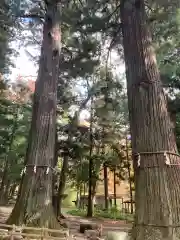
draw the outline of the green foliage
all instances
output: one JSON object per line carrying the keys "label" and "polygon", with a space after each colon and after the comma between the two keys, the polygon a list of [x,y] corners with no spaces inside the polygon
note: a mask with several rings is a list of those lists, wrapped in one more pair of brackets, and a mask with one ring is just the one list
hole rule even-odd
{"label": "green foliage", "polygon": [[[117,220],[125,220],[129,222],[133,222],[134,216],[131,214],[126,214],[121,212],[117,209],[116,209],[113,208],[108,211],[103,211],[95,210],[94,215],[95,218],[101,218]],[[73,209],[67,212],[67,213],[74,216],[78,216],[85,217],[86,215],[86,210],[80,209]]]}
{"label": "green foliage", "polygon": [[[74,139],[72,144],[68,144],[68,148],[71,148],[71,154],[69,155],[72,159],[69,169],[69,175],[75,186],[79,189],[82,184],[87,184],[89,180],[89,161],[91,157],[93,161],[93,168],[92,172],[93,178],[93,182],[99,181],[99,172],[101,171],[104,161],[112,169],[116,168],[118,178],[122,180],[127,178],[125,162],[125,157],[120,156],[120,150],[114,151],[113,145],[119,145],[119,140],[123,137],[122,128],[129,123],[127,123],[127,99],[123,91],[123,87],[120,79],[113,75],[111,71],[107,74],[106,69],[102,67],[96,70],[92,76],[92,81],[88,78],[88,91],[86,96],[91,95],[91,102],[87,106],[90,112],[92,108],[93,113],[92,118],[88,120],[92,122],[92,131],[93,141],[91,144],[90,133],[90,128],[77,128],[74,133]],[[92,143],[93,150],[90,157],[89,154]]]}
{"label": "green foliage", "polygon": [[[125,150],[121,149],[120,141],[126,137],[124,133],[128,126],[128,110],[127,97],[121,79],[113,73],[113,66],[108,63],[106,54],[104,48],[108,43],[108,52],[113,49],[122,56],[121,35],[119,17],[119,6],[116,1],[100,1],[96,0],[86,1],[75,1],[64,3],[61,19],[62,31],[62,49],[58,87],[58,106],[57,117],[58,145],[59,155],[63,157],[64,153],[68,153],[69,159],[69,165],[68,174],[74,185],[79,189],[83,183],[88,184],[89,159],[92,158],[93,162],[93,180],[99,180],[99,172],[104,161],[112,171],[116,167],[119,180],[127,179],[127,160],[124,154]],[[159,4],[152,2],[149,8],[149,20],[156,19],[150,23],[153,31],[155,49],[158,57],[158,61],[164,85],[169,91],[172,90],[175,101],[171,101],[170,110],[177,112],[180,106],[178,97],[174,90],[180,89],[180,81],[179,77],[180,69],[179,63],[180,31],[180,14],[179,9],[172,7]],[[33,15],[29,22],[23,26],[33,33],[23,41],[27,45],[38,45],[42,37],[41,33],[42,19],[45,15],[45,4],[40,4],[39,1],[23,1],[22,6],[17,0],[17,5],[13,5],[11,9],[16,9],[16,15]],[[14,164],[12,170],[9,174],[16,179],[20,170],[27,142],[28,116],[28,112],[24,108],[23,113],[25,123],[18,120],[18,124],[15,137],[11,149],[8,154],[10,162]],[[0,151],[2,159],[6,155],[6,151],[14,120],[12,103],[8,103],[9,107],[2,107],[0,111],[2,111],[0,122],[1,129],[0,140]],[[93,140],[91,143],[91,133],[89,127],[77,126],[78,119],[76,119],[69,113],[72,106],[76,106],[81,110],[85,107],[91,114],[91,119],[87,120],[92,123],[92,134]],[[179,115],[177,115],[177,122],[176,129],[178,145],[180,136],[179,130],[180,126]],[[2,42],[6,40],[7,36],[2,31]],[[91,146],[93,149],[91,156],[89,154]],[[106,215],[115,213],[98,213]],[[15,167],[15,162],[18,163]],[[131,179],[133,182],[133,175]]]}
{"label": "green foliage", "polygon": [[12,49],[12,47],[10,47],[10,44],[13,39],[14,35],[14,22],[11,10],[11,6],[10,2],[3,0],[0,3],[0,74],[5,76],[3,77],[6,77],[8,73],[9,75],[10,69],[10,68],[13,64],[11,58],[15,53],[15,50]]}
{"label": "green foliage", "polygon": [[180,150],[180,114],[178,114],[180,113],[176,114],[176,126],[175,131],[176,135],[176,139],[178,150]]}
{"label": "green foliage", "polygon": [[16,180],[14,181],[18,181],[21,179],[20,174],[23,166],[24,158],[27,146],[27,139],[30,125],[31,115],[31,108],[25,105],[10,101],[3,97],[0,101],[0,111],[1,115],[0,122],[0,149],[1,169],[8,161],[8,179],[11,181]]}

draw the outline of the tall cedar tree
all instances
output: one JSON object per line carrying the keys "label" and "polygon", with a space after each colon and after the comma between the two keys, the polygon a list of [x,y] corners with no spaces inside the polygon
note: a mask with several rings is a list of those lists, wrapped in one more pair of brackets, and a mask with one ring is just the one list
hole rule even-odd
{"label": "tall cedar tree", "polygon": [[[178,164],[180,158],[176,155],[177,149],[175,138],[171,126],[170,118],[167,110],[166,99],[162,86],[154,52],[152,46],[152,41],[146,18],[144,0],[124,0],[121,6],[121,16],[123,35],[124,52],[125,58],[127,82],[130,119],[132,138],[132,145],[133,153],[140,153],[140,167],[136,157],[134,161],[136,184],[136,207],[134,228],[133,235],[133,239],[139,240],[156,239],[160,240],[171,239],[180,239],[180,232],[178,227],[180,220],[180,187],[179,185],[180,171]],[[168,158],[160,151],[169,151]],[[167,165],[165,161],[169,159],[171,165]]]}
{"label": "tall cedar tree", "polygon": [[27,152],[26,165],[26,172],[23,177],[17,201],[10,217],[7,222],[19,225],[24,224],[34,225],[53,228],[57,228],[57,223],[52,206],[52,187],[53,173],[52,169],[53,165],[56,125],[55,127],[56,117],[56,106],[57,84],[59,69],[60,48],[59,48],[61,37],[61,33],[59,21],[60,21],[60,1],[48,1],[46,4],[46,13],[43,31],[43,38],[38,78],[35,89],[33,109],[32,122],[30,133],[29,144]]}

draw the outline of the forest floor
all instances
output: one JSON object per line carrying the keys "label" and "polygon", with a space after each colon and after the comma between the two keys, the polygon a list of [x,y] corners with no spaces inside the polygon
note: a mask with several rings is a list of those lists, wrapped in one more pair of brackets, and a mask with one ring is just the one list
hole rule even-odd
{"label": "forest floor", "polygon": [[[65,222],[68,224],[70,232],[72,235],[76,236],[76,239],[84,239],[84,235],[80,233],[79,232],[80,224],[83,223],[93,223],[102,224],[103,228],[103,236],[105,236],[108,231],[121,231],[125,232],[129,230],[131,228],[131,224],[127,223],[126,222],[126,221],[117,220],[117,221],[111,219],[95,218],[85,218],[77,216],[74,216],[67,214],[68,209],[64,209],[63,214],[65,215],[66,219],[64,219],[64,223]],[[13,206],[1,206],[0,209],[0,223],[4,223],[8,217],[12,210]]]}

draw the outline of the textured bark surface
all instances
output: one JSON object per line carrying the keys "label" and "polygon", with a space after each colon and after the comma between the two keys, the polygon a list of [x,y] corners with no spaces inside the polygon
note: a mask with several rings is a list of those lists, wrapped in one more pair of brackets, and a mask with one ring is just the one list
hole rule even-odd
{"label": "textured bark surface", "polygon": [[[57,197],[58,185],[57,180],[58,182],[58,176],[54,174],[53,176],[52,183],[53,187],[52,185],[53,190],[52,197],[52,203],[54,210],[54,211],[57,216]],[[56,167],[58,162],[58,139],[57,126],[56,128],[55,137],[55,141],[54,156],[54,162],[53,167]]]}
{"label": "textured bark surface", "polygon": [[[61,35],[59,23],[59,15],[60,7],[57,1],[52,1],[52,4],[49,3],[47,7],[47,11],[44,24],[40,64],[37,82],[36,83],[34,99],[32,120],[27,157],[25,161],[26,165],[26,172],[23,177],[16,204],[7,223],[19,225],[23,224],[54,228],[58,226],[52,206],[52,183],[53,173],[52,169],[54,161],[54,153],[56,124],[56,100],[57,84],[59,68],[59,61],[60,49],[56,48],[59,43]],[[36,171],[34,171],[34,166],[36,166]],[[48,166],[49,168],[49,172],[47,172]]]}
{"label": "textured bark surface", "polygon": [[[177,153],[177,149],[174,135],[169,115],[167,109],[166,98],[161,84],[159,72],[157,67],[156,58],[152,48],[151,36],[148,30],[145,13],[144,0],[124,0],[121,6],[121,16],[123,32],[123,39],[126,69],[130,118],[133,153],[150,152],[153,154],[141,154],[140,167],[137,166],[137,159],[134,159],[135,174],[136,182],[136,204],[135,221],[133,235],[133,239],[140,240],[154,239],[163,240],[171,240],[180,239],[180,187],[179,183],[180,177],[180,167],[177,165],[167,166],[163,154],[157,154],[152,152],[166,151]],[[168,154],[169,159],[172,164],[179,162],[179,157],[172,154]]]}

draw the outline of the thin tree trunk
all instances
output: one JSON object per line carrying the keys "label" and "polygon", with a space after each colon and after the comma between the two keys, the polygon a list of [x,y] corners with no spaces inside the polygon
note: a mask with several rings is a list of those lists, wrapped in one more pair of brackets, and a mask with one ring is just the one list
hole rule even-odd
{"label": "thin tree trunk", "polygon": [[[93,202],[95,202],[97,201],[94,201],[96,196],[96,194],[97,182],[99,178],[99,174],[101,165],[101,163],[102,162],[98,161],[95,163],[94,161],[94,165],[93,169],[94,169],[92,176],[93,174],[92,179],[92,196]],[[96,154],[99,155],[100,153],[100,145],[99,145],[96,150]],[[94,204],[93,205],[94,207]]]}
{"label": "thin tree trunk", "polygon": [[108,174],[107,165],[105,162],[103,167],[104,173],[104,190],[105,204],[105,209],[108,210],[109,206],[108,190]]}
{"label": "thin tree trunk", "polygon": [[90,157],[89,162],[89,180],[88,184],[89,182],[88,195],[88,204],[87,213],[87,217],[92,217],[93,215],[93,206],[92,191],[92,176],[93,166],[93,162],[92,157]]}
{"label": "thin tree trunk", "polygon": [[12,199],[14,197],[16,188],[18,184],[16,183],[15,183],[11,186],[9,194],[9,198]]}
{"label": "thin tree trunk", "polygon": [[9,198],[8,200],[10,189],[10,183],[11,183],[9,179],[8,178],[6,185],[4,195],[4,199],[6,199],[6,204],[8,204],[8,202]]}
{"label": "thin tree trunk", "polygon": [[77,191],[76,198],[75,207],[78,208],[79,208],[79,204],[80,194],[79,187],[77,187]]}
{"label": "thin tree trunk", "polygon": [[[93,176],[92,189],[92,195],[93,207],[93,209],[96,201],[95,199],[96,195],[96,185],[97,181],[96,180],[97,178],[95,177],[97,176]],[[96,178],[95,180],[94,178],[95,178]]]}
{"label": "thin tree trunk", "polygon": [[[64,155],[64,159],[61,173],[59,185],[58,191],[57,208],[57,216],[64,218],[64,217],[61,212],[62,205],[63,195],[65,189],[67,176],[68,169],[69,163],[69,157],[68,150],[66,151],[67,153],[65,157]],[[81,111],[86,105],[89,100],[89,96],[84,100],[79,109],[75,114],[70,124],[69,125],[69,131],[68,135],[67,146],[69,146],[69,144],[72,140],[73,135],[77,128],[77,121],[79,117]]]}
{"label": "thin tree trunk", "polygon": [[[82,207],[84,209],[86,204],[85,193],[85,184],[81,184],[83,185],[80,185],[80,201],[81,205],[80,203],[80,209]],[[83,202],[81,198],[81,197],[84,196],[83,198]]]}
{"label": "thin tree trunk", "polygon": [[170,114],[169,112],[170,116],[173,132],[174,130],[174,134],[176,134],[175,130],[176,126],[176,113],[174,113],[170,112]]}
{"label": "thin tree trunk", "polygon": [[131,208],[130,213],[133,214],[133,192],[132,187],[131,174],[131,170],[130,166],[131,166],[129,162],[128,163],[128,171],[129,185],[130,200],[130,210]]}
{"label": "thin tree trunk", "polygon": [[84,194],[85,197],[86,191],[86,184],[84,182],[83,186],[83,190]]}
{"label": "thin tree trunk", "polygon": [[61,169],[60,179],[58,191],[58,195],[57,210],[57,216],[63,217],[61,210],[62,210],[62,206],[63,196],[65,189],[67,179],[68,165],[68,157],[69,159],[68,153],[65,153],[63,160],[62,171]]}
{"label": "thin tree trunk", "polygon": [[[132,0],[124,0],[121,6],[121,14],[124,50],[126,69],[129,109],[130,120],[132,140],[132,146],[133,154],[139,153],[141,157],[134,157],[135,179],[135,200],[136,204],[135,209],[135,219],[133,231],[133,240],[140,240],[156,239],[161,240],[171,240],[180,239],[180,229],[179,225],[180,219],[180,209],[179,205],[180,199],[180,187],[179,183],[180,179],[179,157],[176,156],[177,150],[175,139],[171,125],[170,117],[167,108],[165,96],[160,79],[160,75],[157,67],[156,58],[152,48],[152,41],[147,25],[144,2],[143,0],[136,1]],[[176,165],[168,166],[168,160]],[[164,151],[172,152],[167,157]]]}
{"label": "thin tree trunk", "polygon": [[128,175],[129,185],[130,201],[130,207],[131,211],[130,209],[131,214],[133,214],[133,192],[132,188],[131,173],[131,166],[129,158],[129,154],[128,150],[129,152],[128,145],[128,140],[126,135],[126,156],[127,160],[128,164],[127,162]]}
{"label": "thin tree trunk", "polygon": [[60,50],[58,47],[60,42],[61,34],[59,23],[60,7],[60,1],[51,1],[53,2],[48,2],[46,15],[44,23],[42,48],[38,77],[36,83],[34,99],[32,119],[27,156],[26,162],[26,171],[22,179],[22,182],[16,203],[11,215],[7,222],[10,224],[22,225],[20,224],[33,225],[43,227],[58,228],[59,226],[52,207],[52,184],[53,172],[52,168],[54,164],[55,130],[56,132],[56,107],[57,103],[56,99],[57,91],[57,84],[59,72],[59,64]]}
{"label": "thin tree trunk", "polygon": [[[84,192],[83,194],[85,197],[86,193],[86,184],[84,182],[83,187],[83,192]],[[85,201],[84,203],[85,200],[83,200],[83,210],[85,206]]]}
{"label": "thin tree trunk", "polygon": [[117,202],[116,199],[117,201],[116,197],[117,199],[116,192],[116,169],[115,167],[113,171],[114,181],[114,206],[117,207]]}
{"label": "thin tree trunk", "polygon": [[[109,208],[109,198],[108,194],[109,196],[108,191],[108,167],[106,162],[105,161],[103,165],[104,181],[104,196],[105,210],[108,210]],[[105,155],[105,150],[104,135],[104,128],[103,126],[102,133],[102,157],[106,156]],[[105,100],[107,103],[106,99],[106,96],[107,92],[105,92]]]}
{"label": "thin tree trunk", "polygon": [[[79,208],[83,208],[84,210],[84,205],[85,205],[84,201],[84,197],[82,202],[82,187],[80,183],[79,194]],[[85,195],[84,194],[84,196],[85,196]]]}
{"label": "thin tree trunk", "polygon": [[93,177],[93,160],[92,156],[93,150],[93,131],[92,127],[93,115],[93,111],[92,104],[93,100],[92,98],[91,107],[91,112],[90,129],[90,143],[89,160],[89,178],[88,182],[89,186],[88,191],[88,204],[87,213],[87,217],[92,217],[93,215],[93,204],[92,193]]}

